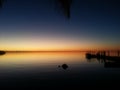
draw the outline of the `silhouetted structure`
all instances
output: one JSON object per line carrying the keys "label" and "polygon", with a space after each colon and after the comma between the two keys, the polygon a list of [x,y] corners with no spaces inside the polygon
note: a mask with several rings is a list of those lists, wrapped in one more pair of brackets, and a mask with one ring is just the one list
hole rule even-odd
{"label": "silhouetted structure", "polygon": [[0,51],[0,55],[3,55],[7,52],[4,51]]}
{"label": "silhouetted structure", "polygon": [[[108,54],[108,56],[106,56],[106,52],[104,51],[102,52],[97,52],[97,54],[86,53],[86,57],[89,62],[93,61],[92,60],[92,58],[97,58],[95,59],[102,63],[104,63],[104,67],[107,68],[120,68],[120,56],[119,55],[117,56],[109,56],[110,51]],[[119,53],[119,52],[118,51],[118,53]]]}
{"label": "silhouetted structure", "polygon": [[86,53],[86,58],[89,59],[95,58],[99,59],[108,60],[120,60],[120,57],[118,56],[107,56],[105,51],[101,52],[99,52],[96,54]]}
{"label": "silhouetted structure", "polygon": [[61,66],[65,71],[68,67],[68,65],[67,64],[62,64],[62,66],[58,65],[59,69]]}
{"label": "silhouetted structure", "polygon": [[68,67],[68,65],[67,64],[63,64],[62,67],[63,69],[67,69]]}
{"label": "silhouetted structure", "polygon": [[108,56],[110,56],[110,51],[106,51],[108,52]]}
{"label": "silhouetted structure", "polygon": [[120,51],[118,49],[118,56],[120,56]]}

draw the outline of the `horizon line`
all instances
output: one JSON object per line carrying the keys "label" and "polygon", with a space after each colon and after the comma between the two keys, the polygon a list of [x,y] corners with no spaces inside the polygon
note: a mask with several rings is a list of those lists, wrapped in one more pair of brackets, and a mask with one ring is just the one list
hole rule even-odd
{"label": "horizon line", "polygon": [[20,50],[0,50],[0,51],[11,52],[85,52],[98,51],[120,51],[119,49],[117,50],[37,50],[39,51],[35,50],[30,50],[32,51],[28,50],[22,50],[24,51]]}

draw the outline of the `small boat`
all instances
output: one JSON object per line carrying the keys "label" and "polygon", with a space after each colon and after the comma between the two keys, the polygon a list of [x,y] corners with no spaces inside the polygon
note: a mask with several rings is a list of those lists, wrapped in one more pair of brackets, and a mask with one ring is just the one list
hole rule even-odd
{"label": "small boat", "polygon": [[4,51],[0,51],[0,55],[3,55],[7,52]]}

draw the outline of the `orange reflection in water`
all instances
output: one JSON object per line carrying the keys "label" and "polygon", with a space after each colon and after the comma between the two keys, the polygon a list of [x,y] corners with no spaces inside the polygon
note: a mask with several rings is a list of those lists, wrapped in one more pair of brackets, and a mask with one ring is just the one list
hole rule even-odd
{"label": "orange reflection in water", "polygon": [[23,52],[19,53],[15,52],[13,53],[6,53],[5,55],[1,56],[0,57],[0,66],[3,65],[10,65],[8,66],[13,65],[40,65],[44,66],[43,65],[53,64],[57,64],[70,63],[68,64],[75,62],[83,62],[84,60],[84,53],[78,52],[34,52],[30,53],[32,52],[26,52],[28,53]]}

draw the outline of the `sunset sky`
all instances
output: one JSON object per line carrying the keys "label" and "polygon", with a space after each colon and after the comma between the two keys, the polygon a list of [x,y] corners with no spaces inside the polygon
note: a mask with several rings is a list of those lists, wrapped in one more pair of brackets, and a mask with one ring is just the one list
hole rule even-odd
{"label": "sunset sky", "polygon": [[116,0],[108,1],[110,0],[73,0],[73,3],[71,9],[71,16],[70,20],[66,19],[60,8],[55,5],[53,1],[49,0],[8,0],[6,1],[5,1],[2,9],[0,9],[0,50],[30,50],[43,50],[47,51],[52,50],[80,50],[101,49],[120,49],[120,4],[119,6],[120,1]]}

